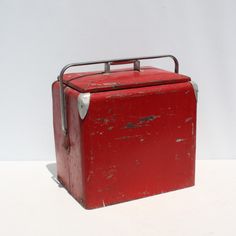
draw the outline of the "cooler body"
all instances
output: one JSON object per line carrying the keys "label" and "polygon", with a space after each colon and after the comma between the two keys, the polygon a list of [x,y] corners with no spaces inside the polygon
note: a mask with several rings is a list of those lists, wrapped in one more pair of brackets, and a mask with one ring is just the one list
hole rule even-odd
{"label": "cooler body", "polygon": [[[127,201],[179,189],[194,185],[195,167],[196,132],[196,107],[197,101],[194,87],[188,77],[182,77],[177,82],[140,86],[126,86],[116,89],[109,87],[98,90],[98,85],[89,88],[85,91],[75,86],[76,83],[86,83],[85,78],[81,80],[81,75],[67,74],[64,91],[65,95],[68,130],[69,150],[64,147],[65,139],[61,128],[60,89],[59,82],[55,82],[52,87],[53,95],[53,116],[58,179],[74,198],[86,208],[90,209]],[[158,71],[159,77],[170,75],[175,79],[175,74],[153,68],[149,70]],[[80,102],[83,96],[89,97],[89,103]],[[87,104],[86,114],[81,114],[81,109]],[[87,84],[95,79],[90,75]],[[127,71],[127,77],[135,75]],[[142,71],[134,74],[139,77]],[[74,81],[74,85],[67,82]],[[104,75],[100,75],[103,80]],[[120,76],[118,71],[116,75]]]}

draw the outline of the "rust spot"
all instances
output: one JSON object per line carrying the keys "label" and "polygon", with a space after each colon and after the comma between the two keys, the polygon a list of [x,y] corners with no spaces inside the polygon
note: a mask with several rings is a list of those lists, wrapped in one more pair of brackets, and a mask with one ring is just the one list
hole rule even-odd
{"label": "rust spot", "polygon": [[186,123],[192,120],[192,117],[189,117],[185,119],[185,123]]}
{"label": "rust spot", "polygon": [[114,175],[115,174],[111,173],[105,178],[107,179],[111,179]]}
{"label": "rust spot", "polygon": [[151,115],[149,116],[143,117],[139,119],[139,123],[143,123],[155,120],[155,119],[161,117],[157,115]]}
{"label": "rust spot", "polygon": [[140,194],[145,195],[151,194],[148,192],[150,191],[144,191]]}
{"label": "rust spot", "polygon": [[128,122],[125,126],[125,128],[136,128],[139,127],[135,124],[131,122]]}
{"label": "rust spot", "polygon": [[116,167],[117,166],[113,165],[111,166],[110,166],[108,170],[103,173],[104,177],[108,180],[114,177],[114,176],[116,172]]}
{"label": "rust spot", "polygon": [[148,123],[160,117],[159,115],[150,115],[148,116],[139,118],[138,121],[134,122],[129,122],[123,127],[126,128],[136,128],[144,126],[148,126]]}
{"label": "rust spot", "polygon": [[111,126],[110,126],[106,129],[111,130],[115,127]]}
{"label": "rust spot", "polygon": [[186,140],[183,138],[177,138],[176,140],[177,144],[178,142],[182,142]]}
{"label": "rust spot", "polygon": [[107,118],[97,118],[96,120],[102,123],[105,123],[106,124],[110,122],[111,121]]}
{"label": "rust spot", "polygon": [[88,177],[87,177],[86,181],[89,182],[91,178],[94,173],[93,171],[89,171]]}

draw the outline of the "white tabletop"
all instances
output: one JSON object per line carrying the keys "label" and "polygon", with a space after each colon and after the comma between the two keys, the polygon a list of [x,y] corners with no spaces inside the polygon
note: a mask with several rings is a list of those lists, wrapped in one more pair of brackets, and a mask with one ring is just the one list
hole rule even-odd
{"label": "white tabletop", "polygon": [[53,236],[94,235],[98,236],[103,235],[136,235],[151,235],[172,236],[176,235],[183,236],[195,236],[207,235],[232,236],[236,235],[236,160],[218,161],[197,161],[196,178],[196,186],[189,188],[142,199],[93,210],[85,210],[61,187],[53,180],[53,172],[55,175],[55,163],[39,162],[0,162],[0,235],[5,236],[21,235],[24,236]]}

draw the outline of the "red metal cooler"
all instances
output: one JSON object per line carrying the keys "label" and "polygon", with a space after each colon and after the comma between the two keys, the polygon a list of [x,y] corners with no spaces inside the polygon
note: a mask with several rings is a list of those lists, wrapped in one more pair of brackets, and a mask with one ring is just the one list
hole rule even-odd
{"label": "red metal cooler", "polygon": [[[63,68],[58,78],[52,85],[53,101],[53,116],[58,179],[68,191],[84,208],[91,209],[127,201],[179,189],[194,185],[196,136],[196,119],[197,87],[189,77],[178,73],[178,61],[174,56],[170,55],[159,56],[68,64]],[[175,73],[152,67],[140,67],[140,60],[164,58],[165,57],[173,59],[175,66]],[[105,64],[105,71],[96,72],[70,73],[65,74],[66,70],[71,67],[98,64]],[[111,65],[133,63],[133,69],[111,70]]]}

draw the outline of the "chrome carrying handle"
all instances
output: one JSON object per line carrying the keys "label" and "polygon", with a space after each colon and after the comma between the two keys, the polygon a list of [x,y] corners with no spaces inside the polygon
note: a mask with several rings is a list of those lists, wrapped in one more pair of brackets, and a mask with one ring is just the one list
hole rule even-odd
{"label": "chrome carrying handle", "polygon": [[[172,55],[158,55],[160,56],[141,57],[135,58],[119,59],[109,60],[95,61],[80,63],[72,63],[67,65],[63,67],[58,77],[58,78],[60,85],[60,101],[62,129],[63,132],[65,136],[67,135],[68,131],[67,123],[66,108],[66,104],[64,91],[63,80],[64,73],[70,68],[73,67],[89,65],[101,64],[105,64],[105,68],[104,73],[109,73],[111,72],[110,67],[112,65],[124,64],[128,64],[133,63],[134,65],[134,70],[140,71],[140,60],[158,59],[161,58],[170,58],[174,61],[175,67],[174,72],[177,73],[179,72],[179,64],[177,58]],[[67,141],[68,145],[66,143],[67,149],[69,144]]]}
{"label": "chrome carrying handle", "polygon": [[140,61],[137,59],[127,59],[129,60],[113,61],[109,62],[105,62],[105,66],[104,71],[105,73],[109,73],[111,72],[110,67],[112,65],[130,64],[132,63],[133,65],[133,70],[140,71]]}

